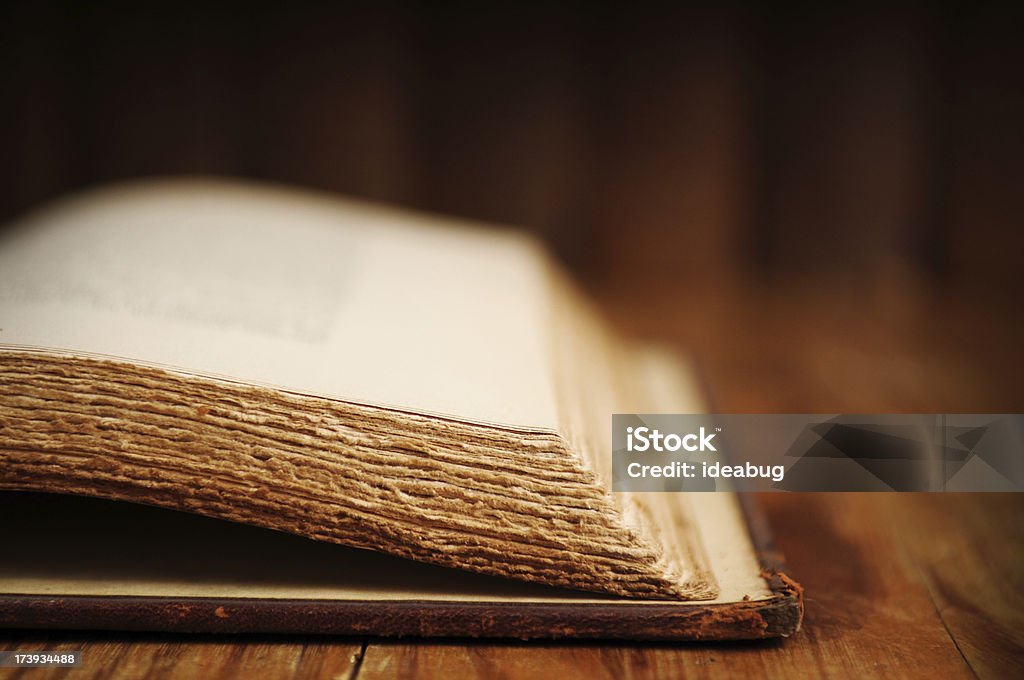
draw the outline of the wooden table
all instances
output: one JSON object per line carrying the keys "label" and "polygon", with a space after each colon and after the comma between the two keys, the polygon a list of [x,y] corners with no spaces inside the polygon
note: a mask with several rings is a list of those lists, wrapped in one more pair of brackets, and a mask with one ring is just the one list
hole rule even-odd
{"label": "wooden table", "polygon": [[[418,676],[443,678],[540,677],[575,679],[683,677],[860,677],[985,678],[1024,677],[1024,494],[765,494],[761,499],[792,573],[807,589],[804,629],[791,639],[766,643],[698,644],[540,643],[269,637],[216,637],[70,633],[0,632],[0,649],[85,650],[85,664],[79,669],[0,670],[1,678],[201,677],[206,678],[382,678]],[[850,299],[811,289],[799,294],[777,290],[771,293],[701,296],[700,292],[651,300],[639,308],[630,297],[604,296],[613,318],[636,333],[672,339],[699,356],[719,411],[915,412],[920,411],[1022,411],[1020,328],[996,323],[982,311],[940,305],[944,315],[927,313],[928,301],[874,300],[861,294]],[[689,310],[702,323],[686,323],[677,309]]]}

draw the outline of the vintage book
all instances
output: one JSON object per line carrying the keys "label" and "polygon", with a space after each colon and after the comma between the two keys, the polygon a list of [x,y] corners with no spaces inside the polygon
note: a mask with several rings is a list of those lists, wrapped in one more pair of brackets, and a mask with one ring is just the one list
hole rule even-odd
{"label": "vintage book", "polygon": [[[800,589],[779,572],[759,524],[731,493],[615,493],[611,484],[610,414],[617,412],[693,412],[701,410],[700,394],[685,365],[667,352],[626,344],[604,323],[537,243],[522,234],[277,187],[212,180],[164,180],[96,190],[33,213],[0,234],[0,489],[21,492],[3,495],[3,521],[9,547],[0,558],[0,623],[10,626],[333,632],[534,637],[743,638],[789,635],[800,624]],[[152,531],[126,520],[125,515],[151,519]],[[107,501],[38,496],[38,492],[90,497]],[[221,520],[157,511],[154,506]]]}

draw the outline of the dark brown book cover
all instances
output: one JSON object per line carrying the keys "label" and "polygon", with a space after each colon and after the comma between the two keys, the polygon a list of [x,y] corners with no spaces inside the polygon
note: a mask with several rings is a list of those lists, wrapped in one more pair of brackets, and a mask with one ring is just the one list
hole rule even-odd
{"label": "dark brown book cover", "polygon": [[[198,633],[272,633],[537,639],[580,638],[639,640],[721,640],[787,637],[799,629],[803,611],[802,589],[788,576],[754,496],[737,494],[754,547],[773,597],[764,600],[715,604],[638,601],[579,593],[450,570],[241,525],[154,508],[88,498],[16,492],[2,493],[4,531],[16,541],[0,566],[0,627],[27,629],[72,629]],[[327,586],[337,578],[349,578],[366,594],[358,598],[248,597],[232,588],[272,580],[302,579],[307,587]],[[166,581],[173,578],[206,580],[223,594],[212,596],[177,596],[164,584],[164,595],[122,596],[126,581]],[[419,591],[431,597],[374,596],[387,579],[417,578]],[[28,594],[11,591],[12,574],[27,571],[51,582],[51,592]],[[60,587],[84,576],[107,583],[108,595],[78,595],[60,592]],[[347,575],[329,574],[341,563],[355,564]],[[227,556],[215,546],[234,545]]]}

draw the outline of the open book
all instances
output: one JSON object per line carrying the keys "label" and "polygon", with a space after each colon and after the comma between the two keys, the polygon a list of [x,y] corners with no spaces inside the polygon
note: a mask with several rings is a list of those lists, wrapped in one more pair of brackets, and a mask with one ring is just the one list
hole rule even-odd
{"label": "open book", "polygon": [[[726,493],[612,493],[610,414],[617,412],[696,412],[702,404],[686,366],[664,352],[627,345],[611,332],[535,242],[522,234],[274,187],[209,180],[171,180],[97,190],[31,214],[0,237],[0,489],[77,495],[168,508],[388,555],[328,546],[338,577],[325,585],[318,576],[308,588],[282,574],[310,548],[276,546],[273,533],[250,531],[236,540],[268,541],[266,561],[280,563],[283,587],[264,574],[247,584],[239,564],[189,579],[110,567],[75,572],[74,555],[55,573],[46,542],[75,544],[88,530],[62,531],[60,520],[34,527],[48,513],[21,508],[23,494],[5,495],[4,522],[23,539],[18,558],[0,558],[0,623],[69,626],[56,610],[39,614],[39,601],[59,594],[82,606],[81,625],[101,625],[106,598],[137,598],[135,612],[165,598],[194,598],[198,612],[218,612],[211,622],[183,613],[184,624],[144,615],[137,627],[206,630],[282,630],[265,619],[246,619],[239,608],[267,602],[346,603],[362,613],[363,629],[335,617],[325,632],[410,633],[383,613],[399,602],[516,604],[522,620],[530,604],[598,607],[656,622],[617,633],[627,637],[759,637],[790,634],[799,623],[798,587],[766,569],[736,498]],[[542,616],[529,627],[506,609],[510,625],[422,625],[432,614],[421,612],[414,633],[537,636],[610,634]],[[173,561],[197,561],[182,532],[167,557]],[[118,525],[102,506],[69,506],[68,513],[98,511],[103,527]],[[448,586],[416,589],[425,570],[435,579],[441,566]],[[111,542],[112,532],[99,530],[89,540]]]}

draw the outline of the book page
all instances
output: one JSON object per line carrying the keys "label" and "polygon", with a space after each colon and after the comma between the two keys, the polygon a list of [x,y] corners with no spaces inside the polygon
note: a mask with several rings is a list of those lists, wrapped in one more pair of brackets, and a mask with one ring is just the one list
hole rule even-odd
{"label": "book page", "polygon": [[167,180],[115,187],[77,197],[26,218],[0,235],[0,347],[34,348],[115,357],[176,370],[277,387],[290,391],[519,429],[555,430],[558,423],[550,353],[549,296],[543,251],[523,234],[463,226],[454,221],[269,186],[210,180]]}
{"label": "book page", "polygon": [[[524,603],[618,603],[634,606],[647,606],[679,601],[635,599],[568,590],[422,564],[387,555],[297,537],[289,534],[162,509],[80,497],[56,497],[12,493],[0,495],[0,528],[19,548],[0,563],[0,592],[57,596],[75,595],[346,600],[353,601],[464,601]],[[730,493],[699,494],[708,503],[700,517],[721,590],[717,599],[699,601],[701,605],[767,599],[773,596],[760,576],[756,555],[734,497]],[[59,543],[51,539],[57,533],[63,537]]]}

